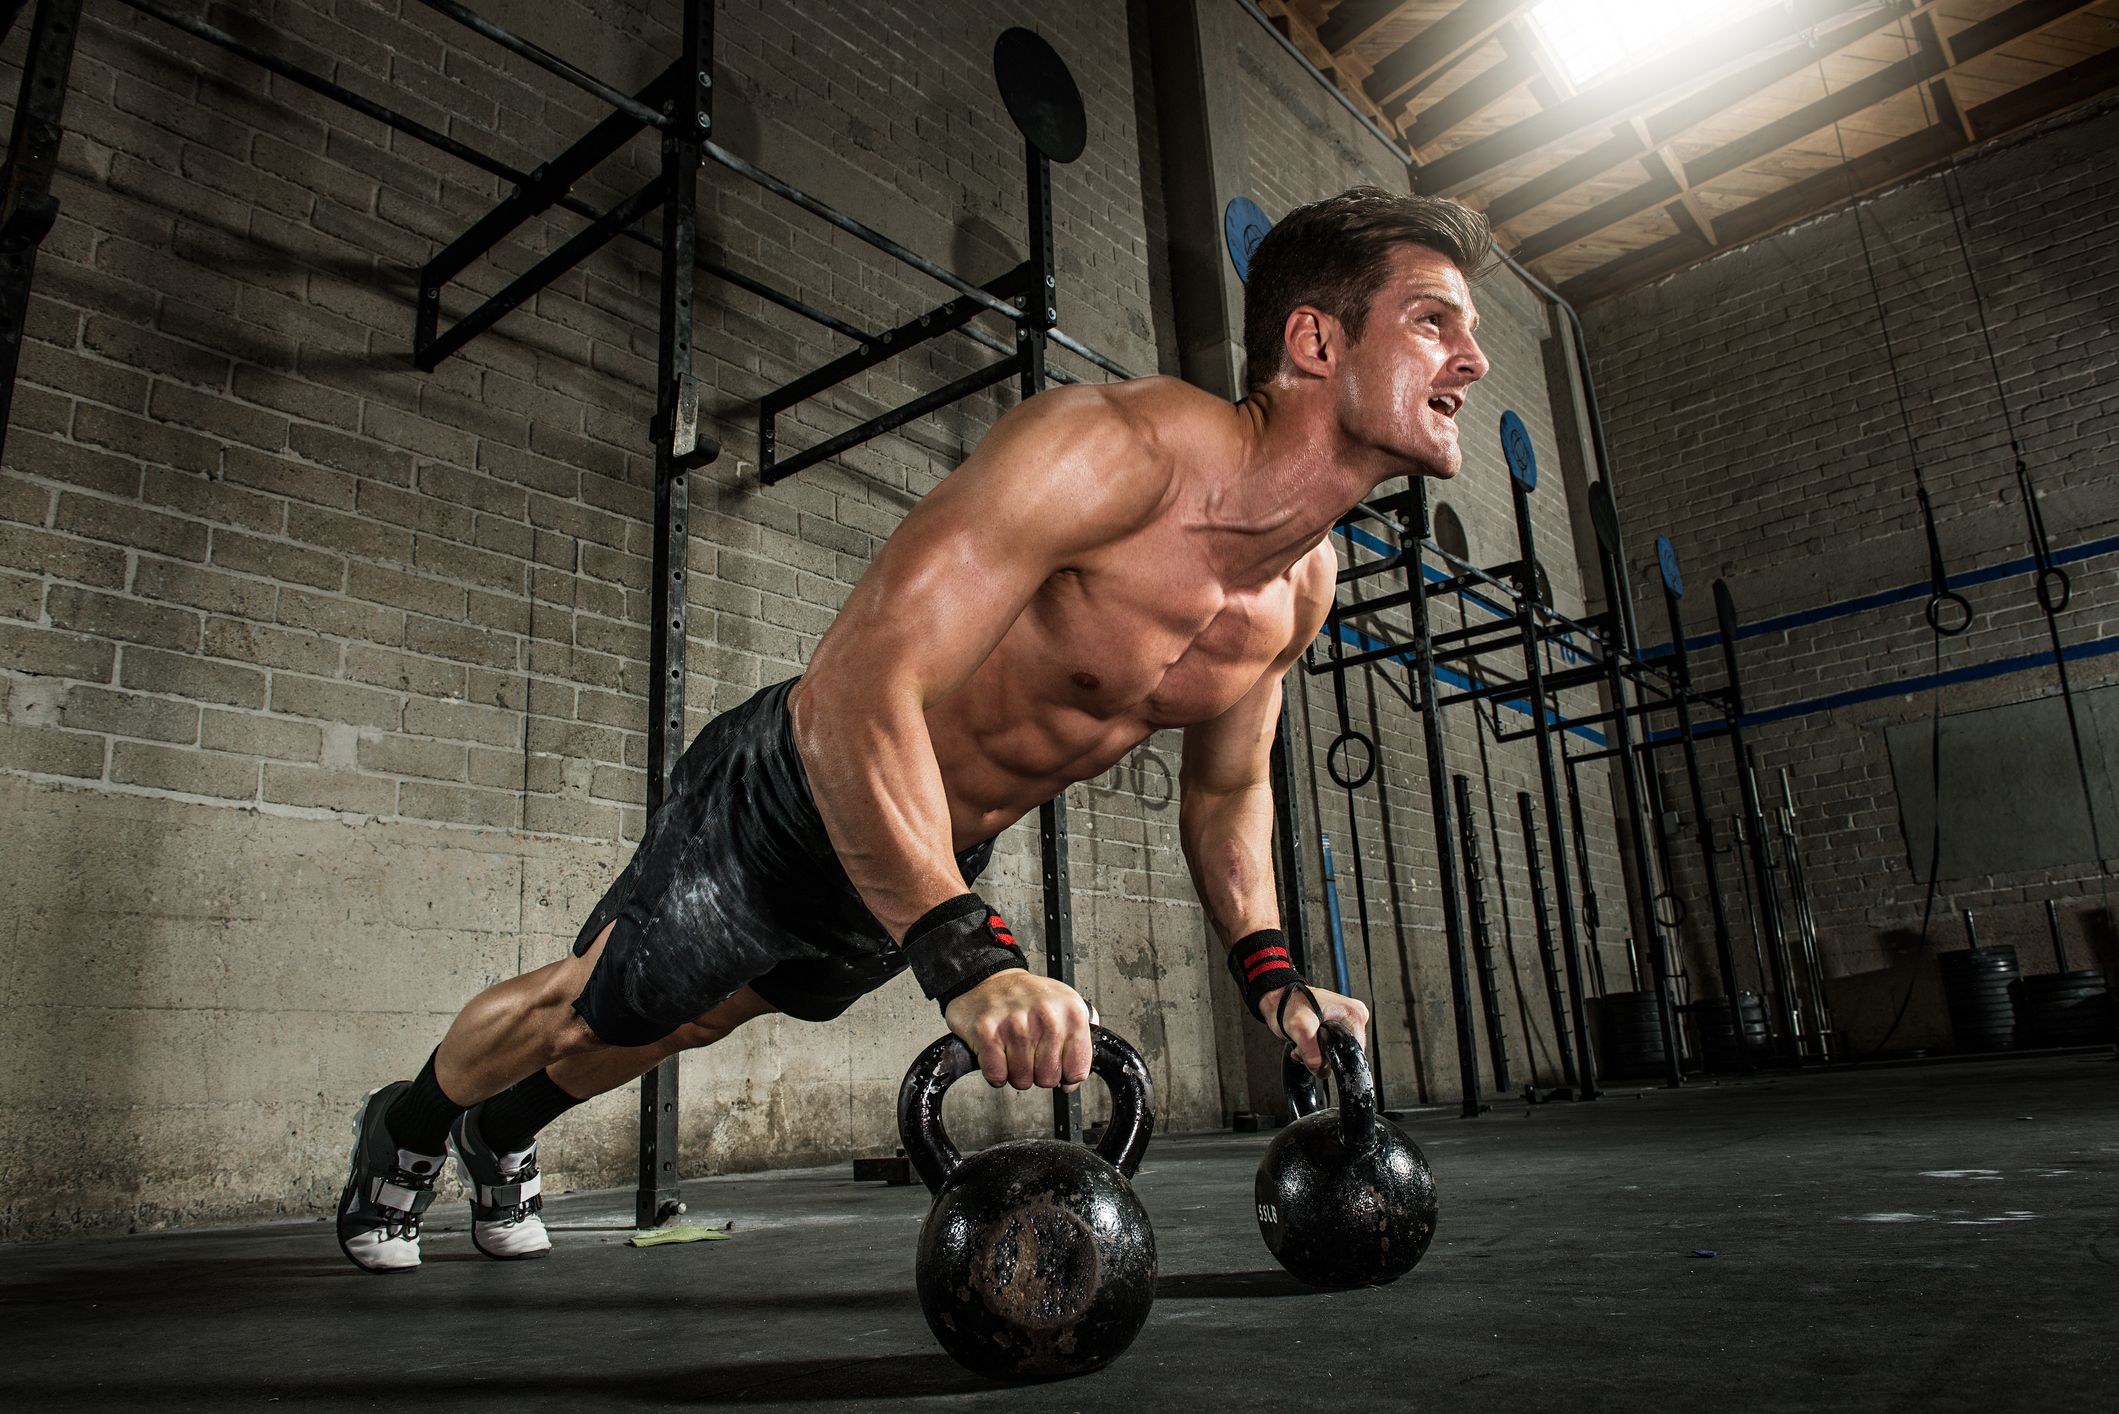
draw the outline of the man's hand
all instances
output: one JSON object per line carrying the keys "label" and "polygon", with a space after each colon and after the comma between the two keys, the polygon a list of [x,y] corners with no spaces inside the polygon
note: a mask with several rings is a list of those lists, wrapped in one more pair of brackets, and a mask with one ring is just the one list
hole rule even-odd
{"label": "man's hand", "polygon": [[[1282,988],[1268,994],[1262,999],[1261,1012],[1269,1028],[1292,1044],[1298,1058],[1312,1074],[1323,1074],[1326,1068],[1317,1035],[1326,1021],[1337,1021],[1346,1026],[1362,1044],[1370,1018],[1369,1008],[1359,1000],[1313,986],[1308,989],[1316,998],[1318,1008],[1313,1008],[1299,992],[1289,997],[1292,988]],[[1275,1018],[1285,1025],[1284,1033]]]}
{"label": "man's hand", "polygon": [[1072,986],[1017,968],[999,972],[949,1003],[943,1016],[951,1031],[972,1047],[987,1083],[996,1087],[1006,1083],[1019,1090],[1062,1087],[1071,1093],[1089,1076],[1093,1051],[1090,1028],[1095,1012]]}

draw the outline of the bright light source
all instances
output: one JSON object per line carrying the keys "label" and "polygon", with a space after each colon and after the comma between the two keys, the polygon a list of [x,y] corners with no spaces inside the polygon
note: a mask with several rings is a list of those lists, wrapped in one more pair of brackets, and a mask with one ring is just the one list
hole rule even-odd
{"label": "bright light source", "polygon": [[1531,11],[1531,19],[1578,89],[1686,40],[1710,32],[1759,9],[1771,0],[1601,0],[1544,0]]}

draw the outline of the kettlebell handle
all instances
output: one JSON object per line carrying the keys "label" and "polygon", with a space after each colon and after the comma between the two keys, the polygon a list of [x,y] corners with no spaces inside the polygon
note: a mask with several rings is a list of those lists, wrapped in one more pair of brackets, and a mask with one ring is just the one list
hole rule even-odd
{"label": "kettlebell handle", "polygon": [[[951,1032],[936,1040],[913,1061],[902,1083],[898,1103],[898,1128],[909,1162],[932,1193],[939,1194],[964,1158],[947,1136],[941,1121],[942,1101],[952,1083],[979,1070],[976,1058],[969,1046]],[[1153,1087],[1145,1062],[1133,1046],[1103,1027],[1092,1025],[1092,1074],[1102,1079],[1112,1095],[1113,1112],[1096,1152],[1129,1180],[1136,1174],[1153,1130]]]}
{"label": "kettlebell handle", "polygon": [[1320,1028],[1319,1039],[1322,1051],[1336,1078],[1339,1095],[1339,1125],[1342,1141],[1350,1151],[1363,1152],[1377,1140],[1378,1120],[1372,1075],[1364,1048],[1357,1036],[1340,1022],[1333,1021]]}

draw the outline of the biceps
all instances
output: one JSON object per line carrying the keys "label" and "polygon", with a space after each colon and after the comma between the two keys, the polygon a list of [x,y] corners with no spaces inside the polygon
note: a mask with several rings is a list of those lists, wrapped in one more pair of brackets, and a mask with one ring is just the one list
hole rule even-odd
{"label": "biceps", "polygon": [[1243,700],[1217,718],[1187,730],[1180,782],[1186,795],[1228,795],[1266,784],[1268,777],[1270,755],[1282,704],[1282,676],[1278,672],[1268,675]]}

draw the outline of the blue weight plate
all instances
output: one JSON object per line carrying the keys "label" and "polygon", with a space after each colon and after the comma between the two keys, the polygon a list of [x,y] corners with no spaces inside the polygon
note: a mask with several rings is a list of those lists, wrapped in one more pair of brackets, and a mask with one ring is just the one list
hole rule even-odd
{"label": "blue weight plate", "polygon": [[1655,542],[1657,557],[1664,583],[1674,595],[1682,596],[1685,591],[1679,560],[1673,544],[1666,535],[1657,535]]}
{"label": "blue weight plate", "polygon": [[1537,482],[1537,471],[1534,449],[1527,428],[1518,414],[1512,410],[1504,410],[1500,420],[1500,436],[1505,459],[1512,475],[1526,490],[1534,490]]}
{"label": "blue weight plate", "polygon": [[1247,282],[1251,256],[1272,225],[1258,204],[1246,196],[1238,196],[1230,201],[1225,208],[1224,229],[1225,239],[1234,268],[1240,280]]}

